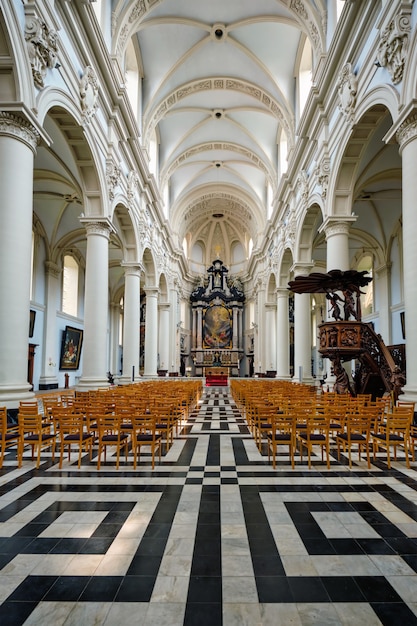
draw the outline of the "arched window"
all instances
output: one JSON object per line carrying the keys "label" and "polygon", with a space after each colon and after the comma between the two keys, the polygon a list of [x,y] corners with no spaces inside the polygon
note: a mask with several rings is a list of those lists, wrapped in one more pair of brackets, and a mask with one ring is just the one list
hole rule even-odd
{"label": "arched window", "polygon": [[79,266],[75,258],[70,255],[65,255],[64,258],[63,277],[62,288],[62,311],[67,314],[76,317],[78,314],[78,292],[79,270]]}

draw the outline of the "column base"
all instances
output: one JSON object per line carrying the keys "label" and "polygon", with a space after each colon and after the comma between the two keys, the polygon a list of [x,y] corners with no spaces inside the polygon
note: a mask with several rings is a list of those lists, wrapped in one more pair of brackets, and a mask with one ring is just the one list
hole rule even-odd
{"label": "column base", "polygon": [[0,385],[0,406],[4,406],[8,409],[15,409],[19,407],[20,401],[32,400],[35,396],[28,382],[24,384],[20,384]]}
{"label": "column base", "polygon": [[45,377],[40,377],[39,388],[39,390],[47,390],[56,389],[59,387],[57,378],[54,376],[49,377],[47,376],[43,376]]}
{"label": "column base", "polygon": [[98,378],[100,377],[94,378],[82,377],[76,385],[76,389],[83,390],[93,390],[99,387],[109,387],[110,385],[108,381],[107,377],[103,378]]}

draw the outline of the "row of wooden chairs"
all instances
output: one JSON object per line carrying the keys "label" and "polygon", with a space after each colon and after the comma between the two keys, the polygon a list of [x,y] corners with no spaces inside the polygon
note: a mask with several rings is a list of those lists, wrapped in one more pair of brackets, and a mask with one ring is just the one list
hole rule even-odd
{"label": "row of wooden chairs", "polygon": [[279,446],[288,447],[290,466],[295,467],[295,454],[298,449],[302,461],[303,453],[307,453],[309,468],[314,447],[320,447],[323,463],[325,452],[327,468],[330,468],[330,445],[335,442],[339,461],[342,452],[348,456],[349,467],[352,467],[352,451],[357,452],[360,460],[362,453],[366,452],[367,464],[370,469],[370,453],[372,450],[374,461],[381,450],[385,450],[388,468],[391,467],[392,449],[394,461],[397,459],[397,448],[403,448],[406,464],[409,468],[410,454],[415,461],[415,443],[417,439],[417,427],[414,423],[414,403],[397,401],[395,406],[391,406],[389,397],[372,400],[370,395],[364,394],[354,398],[347,394],[317,393],[314,388],[306,389],[299,385],[295,391],[288,381],[270,381],[266,384],[260,384],[256,381],[231,381],[232,395],[246,419],[250,430],[260,451],[266,440],[268,451],[268,458],[275,469]]}
{"label": "row of wooden chairs", "polygon": [[179,431],[181,421],[188,415],[191,407],[199,401],[202,389],[198,381],[186,381],[182,384],[177,383],[167,384],[157,381],[141,384],[77,393],[57,394],[19,403],[18,424],[8,422],[6,407],[0,408],[1,422],[1,435],[0,468],[2,467],[6,449],[16,445],[18,466],[22,466],[24,449],[29,445],[32,449],[32,460],[36,460],[36,467],[39,468],[42,451],[49,447],[53,462],[55,459],[55,447],[59,445],[60,455],[59,467],[62,467],[65,451],[68,451],[69,461],[72,447],[78,448],[78,467],[80,467],[83,453],[87,453],[91,461],[93,445],[97,445],[97,469],[101,468],[102,456],[106,462],[106,450],[110,446],[115,449],[117,469],[119,466],[120,455],[124,452],[127,463],[128,450],[132,449],[134,470],[140,457],[141,447],[150,446],[154,469],[156,454],[161,459],[162,445],[168,451]]}

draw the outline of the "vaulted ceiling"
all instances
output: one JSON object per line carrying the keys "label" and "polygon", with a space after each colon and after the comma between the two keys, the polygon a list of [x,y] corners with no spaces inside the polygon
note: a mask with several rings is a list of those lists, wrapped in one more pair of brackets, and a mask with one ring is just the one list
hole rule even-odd
{"label": "vaulted ceiling", "polygon": [[159,158],[155,173],[169,209],[169,219],[180,244],[186,237],[190,257],[194,244],[199,243],[204,251],[203,265],[220,255],[230,264],[232,247],[237,242],[247,257],[251,241],[255,247],[268,219],[280,176],[285,169],[285,160],[278,150],[284,139],[289,151],[294,143],[299,103],[295,77],[302,66],[306,40],[311,46],[312,56],[318,55],[325,45],[323,30],[326,0],[198,0],[142,0],[138,2],[118,2],[113,11],[114,43],[125,53],[127,84],[135,73],[141,77],[141,101],[138,105],[142,122],[142,141],[152,155],[152,141],[159,144]]}

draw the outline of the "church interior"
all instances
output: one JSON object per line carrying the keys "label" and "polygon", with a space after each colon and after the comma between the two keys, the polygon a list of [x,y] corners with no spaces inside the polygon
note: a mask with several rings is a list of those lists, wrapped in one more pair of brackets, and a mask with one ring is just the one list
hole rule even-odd
{"label": "church interior", "polygon": [[3,0],[0,4],[0,462],[0,623],[5,625],[120,624],[183,626],[324,626],[417,624],[417,486],[416,475],[417,331],[413,313],[417,306],[417,3],[410,0],[56,0]]}

